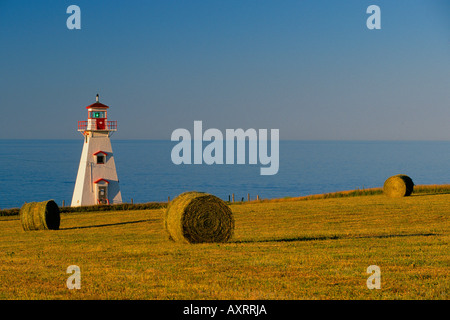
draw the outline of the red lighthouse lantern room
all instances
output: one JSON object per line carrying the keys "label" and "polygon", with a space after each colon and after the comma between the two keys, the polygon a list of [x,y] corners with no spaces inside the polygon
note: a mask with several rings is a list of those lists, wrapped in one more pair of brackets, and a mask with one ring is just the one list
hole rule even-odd
{"label": "red lighthouse lantern room", "polygon": [[99,95],[97,94],[96,98],[96,102],[86,107],[88,110],[88,121],[78,121],[78,131],[85,133],[91,131],[97,131],[110,132],[117,131],[117,121],[107,121],[107,110],[109,107],[99,102]]}

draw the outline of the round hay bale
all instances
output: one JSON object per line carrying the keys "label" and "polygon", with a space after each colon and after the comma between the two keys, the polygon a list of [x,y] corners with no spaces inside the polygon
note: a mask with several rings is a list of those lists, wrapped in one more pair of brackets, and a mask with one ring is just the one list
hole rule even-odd
{"label": "round hay bale", "polygon": [[60,211],[58,205],[52,200],[41,202],[37,202],[25,203],[20,210],[19,214],[22,226],[24,231],[39,230],[58,230],[60,225]]}
{"label": "round hay bale", "polygon": [[411,178],[406,175],[400,174],[391,177],[386,180],[383,187],[383,192],[386,196],[396,198],[408,196],[413,192],[414,184]]}
{"label": "round hay bale", "polygon": [[171,201],[167,208],[164,222],[166,230],[169,234],[169,238],[177,242],[193,243],[214,242],[226,242],[232,237],[235,225],[233,215],[231,210],[225,202],[217,197],[206,193],[193,191],[183,193]]}

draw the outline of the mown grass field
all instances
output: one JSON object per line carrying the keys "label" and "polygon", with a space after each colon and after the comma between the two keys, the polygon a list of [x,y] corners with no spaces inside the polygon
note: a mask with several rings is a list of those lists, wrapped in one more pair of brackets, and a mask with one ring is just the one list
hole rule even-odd
{"label": "mown grass field", "polygon": [[[391,199],[379,194],[365,196],[300,200],[254,202],[231,205],[236,221],[235,234],[231,242],[223,244],[178,244],[169,240],[163,226],[163,209],[145,210],[66,213],[61,215],[61,230],[24,232],[17,216],[0,217],[0,299],[448,299],[450,288],[450,219],[450,194],[416,194],[402,199]],[[66,268],[71,265],[78,265],[81,270],[81,290],[68,290]],[[369,275],[365,271],[372,264],[381,268],[381,289],[369,290],[365,284]]]}

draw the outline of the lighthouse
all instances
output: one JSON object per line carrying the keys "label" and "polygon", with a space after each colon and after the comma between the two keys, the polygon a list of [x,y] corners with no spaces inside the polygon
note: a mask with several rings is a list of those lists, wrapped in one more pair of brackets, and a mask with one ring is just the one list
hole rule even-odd
{"label": "lighthouse", "polygon": [[110,138],[111,134],[117,130],[117,121],[109,121],[107,115],[109,107],[99,102],[99,96],[97,93],[96,102],[86,107],[88,114],[88,121],[78,121],[78,131],[82,133],[84,137],[83,147],[80,161],[71,206],[71,207],[101,204],[113,204],[122,203],[122,199],[119,184]]}

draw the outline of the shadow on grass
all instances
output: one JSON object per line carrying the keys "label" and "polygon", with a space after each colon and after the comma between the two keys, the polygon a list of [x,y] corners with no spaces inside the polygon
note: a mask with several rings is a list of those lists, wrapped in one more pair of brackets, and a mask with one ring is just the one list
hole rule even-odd
{"label": "shadow on grass", "polygon": [[11,219],[4,219],[0,218],[0,222],[7,221],[20,221],[20,218],[17,218],[13,219],[15,218]]}
{"label": "shadow on grass", "polygon": [[432,193],[413,193],[408,197],[412,197],[429,196],[442,195],[446,195],[450,194],[449,192],[434,192]]}
{"label": "shadow on grass", "polygon": [[60,230],[67,230],[82,229],[93,228],[108,227],[112,226],[123,225],[139,223],[152,221],[156,221],[158,219],[147,219],[145,220],[141,220],[125,222],[113,223],[108,224],[104,224],[88,226],[73,227],[63,228],[58,229]]}
{"label": "shadow on grass", "polygon": [[398,234],[376,235],[372,235],[350,236],[336,236],[338,235],[330,236],[306,237],[298,237],[288,238],[272,239],[250,240],[240,240],[232,241],[229,243],[238,243],[236,244],[245,243],[257,243],[276,242],[280,242],[315,241],[331,240],[350,239],[361,239],[394,238],[408,237],[425,236],[435,236],[440,234],[432,233],[417,233],[413,234]]}

